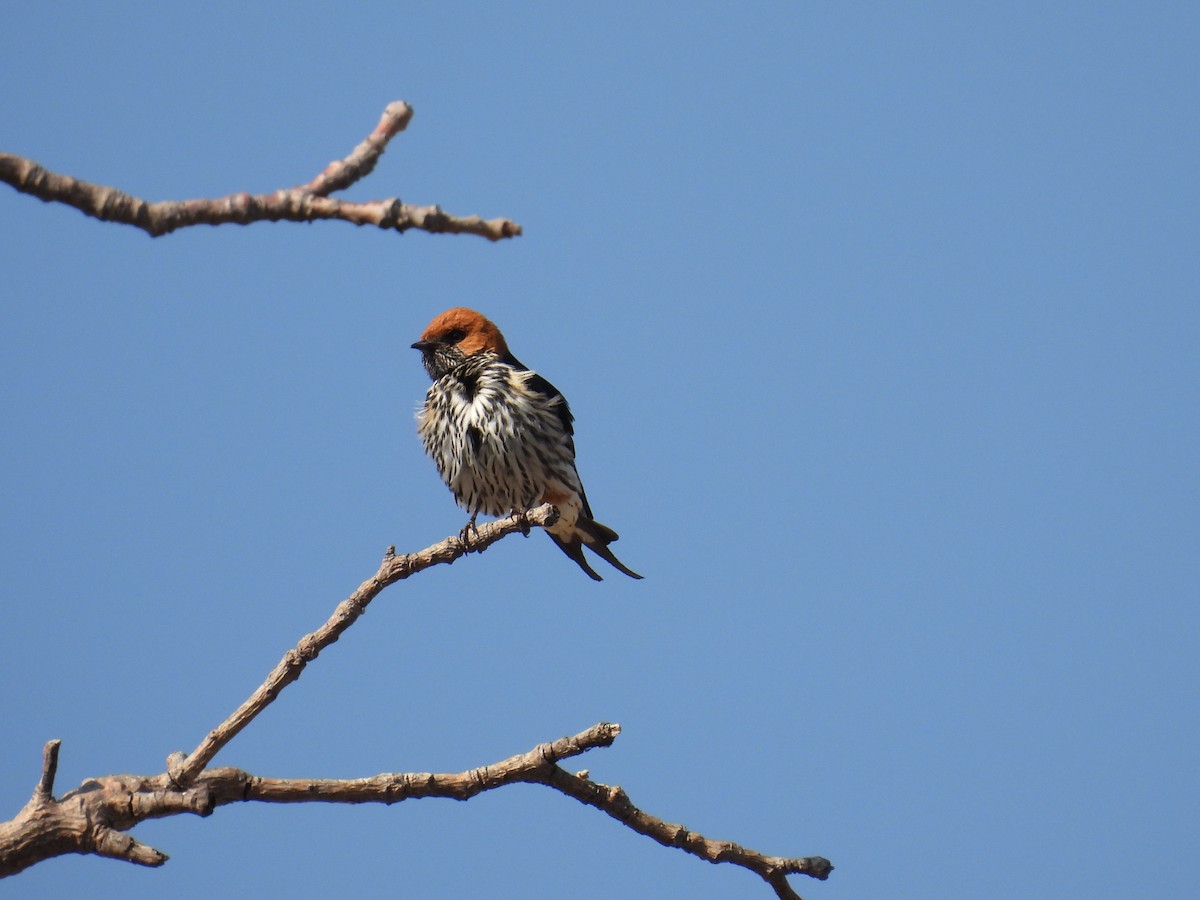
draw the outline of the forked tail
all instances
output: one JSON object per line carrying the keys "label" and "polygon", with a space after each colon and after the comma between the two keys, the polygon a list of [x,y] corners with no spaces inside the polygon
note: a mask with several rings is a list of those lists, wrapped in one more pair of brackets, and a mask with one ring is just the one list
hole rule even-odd
{"label": "forked tail", "polygon": [[585,546],[622,573],[634,579],[643,579],[641,575],[628,568],[613,554],[608,545],[618,539],[619,535],[608,527],[591,519],[579,516],[569,537],[564,538],[548,531],[549,536],[563,551],[566,555],[578,564],[589,577],[596,581],[603,580],[601,576],[592,569],[584,555],[583,548]]}

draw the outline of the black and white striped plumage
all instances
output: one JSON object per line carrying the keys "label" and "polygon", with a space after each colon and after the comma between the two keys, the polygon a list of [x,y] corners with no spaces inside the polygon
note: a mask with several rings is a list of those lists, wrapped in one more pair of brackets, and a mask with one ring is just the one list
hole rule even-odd
{"label": "black and white striped plumage", "polygon": [[424,365],[433,380],[418,418],[423,445],[459,504],[474,517],[481,513],[496,516],[550,502],[559,510],[560,520],[546,529],[555,543],[594,580],[602,580],[584,558],[583,545],[625,574],[636,579],[642,577],[622,564],[608,547],[619,535],[594,520],[575,466],[572,413],[563,395],[541,376],[525,367],[512,355],[496,326],[474,310],[456,307],[436,317],[413,347],[422,351]]}

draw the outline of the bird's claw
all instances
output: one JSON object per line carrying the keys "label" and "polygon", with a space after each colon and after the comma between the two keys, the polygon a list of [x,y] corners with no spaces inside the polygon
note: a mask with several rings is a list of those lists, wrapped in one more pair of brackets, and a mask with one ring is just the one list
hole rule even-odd
{"label": "bird's claw", "polygon": [[469,551],[472,541],[472,537],[478,537],[478,529],[476,523],[477,512],[470,519],[466,525],[459,531],[459,537],[465,548]]}
{"label": "bird's claw", "polygon": [[529,510],[525,508],[519,508],[513,510],[511,514],[516,517],[518,528],[526,539],[530,535],[531,529],[531,524],[528,514]]}

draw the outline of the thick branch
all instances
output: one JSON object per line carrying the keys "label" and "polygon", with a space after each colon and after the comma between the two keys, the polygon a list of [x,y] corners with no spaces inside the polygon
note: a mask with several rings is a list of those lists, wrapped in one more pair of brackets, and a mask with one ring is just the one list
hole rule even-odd
{"label": "thick branch", "polygon": [[168,770],[179,786],[188,786],[220,750],[274,700],[285,687],[298,679],[308,663],[343,634],[365,610],[371,601],[387,586],[433,565],[452,562],[469,552],[481,552],[500,538],[533,525],[546,526],[557,520],[558,514],[554,507],[546,504],[523,515],[514,515],[485,524],[471,533],[469,543],[458,537],[448,538],[417,553],[399,556],[390,548],[376,574],[362,583],[351,596],[339,604],[325,624],[299,641],[295,648],[289,650],[256,691],[222,723],[210,732],[197,748],[185,759],[180,752],[168,758]]}
{"label": "thick branch", "polygon": [[239,193],[220,198],[149,202],[116,189],[48,171],[33,160],[0,152],[0,180],[23,192],[49,202],[62,202],[98,219],[132,225],[155,237],[192,225],[248,224],[261,221],[310,222],[325,219],[335,219],[402,232],[414,228],[434,233],[464,233],[480,235],[494,241],[521,234],[521,227],[510,220],[452,216],[436,206],[409,205],[395,198],[366,202],[349,202],[329,198],[330,193],[345,189],[371,172],[391,139],[406,127],[412,116],[412,108],[401,100],[389,104],[375,130],[344,159],[332,162],[307,184],[266,194]]}

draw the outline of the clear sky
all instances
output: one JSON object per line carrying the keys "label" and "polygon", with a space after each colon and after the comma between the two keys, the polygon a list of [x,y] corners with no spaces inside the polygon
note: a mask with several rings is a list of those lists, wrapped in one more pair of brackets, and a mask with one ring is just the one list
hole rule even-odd
{"label": "clear sky", "polygon": [[[61,737],[60,792],[98,774],[161,771],[168,752],[191,749],[258,684],[285,651],[375,570],[386,546],[415,551],[459,530],[465,520],[419,447],[413,415],[428,381],[410,344],[444,307],[475,306],[499,323],[515,353],[565,392],[576,412],[579,465],[598,519],[621,531],[618,555],[647,579],[591,582],[542,535],[510,538],[488,552],[397,585],[216,761],[263,775],[347,777],[480,766],[607,719],[625,727],[616,745],[578,761],[653,814],[771,854],[828,856],[837,867],[828,883],[792,879],[805,898],[1181,898],[1195,891],[1200,610],[1200,251],[1200,8],[1193,3],[449,4],[9,4],[0,33],[0,149],[155,200],[267,191],[304,182],[363,139],[391,99],[411,101],[416,117],[350,199],[392,197],[521,222],[526,235],[506,243],[318,223],[188,229],[159,240],[0,188],[0,563],[0,820],[15,814],[34,788],[44,741]],[[2,896],[217,896],[768,898],[754,875],[672,852],[547,789],[517,786],[461,804],[429,800],[388,808],[243,806],[145,824],[134,835],[173,856],[159,871],[80,856],[49,861],[0,886]]]}

